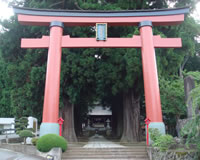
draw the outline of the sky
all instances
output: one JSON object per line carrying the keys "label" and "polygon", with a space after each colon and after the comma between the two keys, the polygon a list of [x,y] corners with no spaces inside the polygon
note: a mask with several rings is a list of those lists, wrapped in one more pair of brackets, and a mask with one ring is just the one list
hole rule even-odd
{"label": "sky", "polygon": [[9,17],[13,15],[13,12],[11,8],[8,8],[8,2],[10,1],[6,0],[0,0],[0,18],[1,20],[5,19],[9,19]]}
{"label": "sky", "polygon": [[[9,0],[0,0],[0,18],[1,20],[6,19],[7,19],[14,14],[13,13],[13,12],[11,8],[8,8],[8,4]],[[196,6],[196,10],[193,14],[194,18],[200,22],[200,1]]]}

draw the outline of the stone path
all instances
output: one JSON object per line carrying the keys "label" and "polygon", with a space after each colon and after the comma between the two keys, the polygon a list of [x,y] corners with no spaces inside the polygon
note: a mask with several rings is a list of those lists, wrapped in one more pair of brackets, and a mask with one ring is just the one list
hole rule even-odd
{"label": "stone path", "polygon": [[89,139],[89,140],[88,144],[84,145],[83,148],[124,148],[126,147],[118,144],[116,144],[114,143],[105,139],[104,137],[97,134],[95,135]]}

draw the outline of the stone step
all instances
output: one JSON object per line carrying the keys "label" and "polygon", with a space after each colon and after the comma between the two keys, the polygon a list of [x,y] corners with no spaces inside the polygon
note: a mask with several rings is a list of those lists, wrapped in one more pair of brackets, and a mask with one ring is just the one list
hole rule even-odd
{"label": "stone step", "polygon": [[83,157],[79,156],[81,157],[62,157],[62,160],[67,160],[71,159],[76,160],[97,160],[101,159],[106,160],[112,160],[110,159],[117,160],[123,160],[121,159],[125,160],[129,159],[140,160],[149,160],[148,157],[133,157],[129,156],[128,158],[128,156],[120,157]]}
{"label": "stone step", "polygon": [[105,151],[93,151],[89,150],[91,151],[68,151],[64,152],[68,154],[69,153],[80,154],[93,153],[91,154],[105,153],[112,153],[117,154],[118,153],[125,154],[125,153],[129,154],[130,153],[135,154],[139,153],[139,154],[143,153],[147,153],[147,151],[146,150],[142,150],[128,151],[117,151],[113,150]]}
{"label": "stone step", "polygon": [[[128,148],[133,148],[142,147],[146,147],[146,145],[126,145],[122,144],[118,144],[116,145],[121,145]],[[67,145],[70,147],[81,147],[86,145],[82,145],[78,144],[80,145]],[[105,145],[108,143],[99,143],[101,144],[105,144]],[[94,143],[88,143],[91,144],[96,144]],[[110,144],[109,142],[108,144]],[[114,144],[116,144],[115,142]],[[97,144],[98,144],[98,143],[97,142]],[[88,145],[88,144],[87,143],[87,145]]]}
{"label": "stone step", "polygon": [[97,148],[91,148],[87,147],[89,148],[83,147],[68,147],[69,150],[76,150],[83,149],[87,149],[90,150],[88,149],[95,150],[100,150],[98,149],[105,150],[110,149],[123,150],[127,150],[125,149],[130,150],[139,149],[143,149],[147,148],[142,146],[141,147],[139,146],[137,147],[109,147],[105,148],[101,147]]}
{"label": "stone step", "polygon": [[[118,159],[114,158],[109,158],[109,160],[150,160],[147,158],[122,158]],[[94,158],[96,159],[92,158],[93,159],[85,158],[86,159],[82,158],[81,159],[79,158],[69,158],[65,159],[61,159],[64,160],[105,160],[106,158],[101,159],[103,158]]]}
{"label": "stone step", "polygon": [[112,159],[116,158],[114,159],[129,158],[144,158],[148,159],[148,155],[66,155],[68,156],[63,155],[62,158],[63,159]]}
{"label": "stone step", "polygon": [[[69,144],[66,152],[62,154],[62,160],[149,160],[148,157],[145,143],[123,143],[117,142],[114,144],[122,145],[122,147],[118,148],[104,148],[101,146],[105,145],[106,147],[106,142],[100,142],[99,146],[103,148],[83,148],[84,144],[85,145],[89,143],[77,143]],[[99,144],[97,143],[99,142],[95,142],[94,143],[95,146],[95,143]],[[111,143],[108,143],[108,147],[109,145]]]}
{"label": "stone step", "polygon": [[146,151],[146,148],[133,148],[135,149],[130,148],[126,149],[128,148],[120,149],[122,148],[118,149],[120,148],[75,148],[77,149],[73,148],[74,149],[70,148],[66,150],[68,151],[66,152],[100,152],[98,151],[105,152],[137,152]]}
{"label": "stone step", "polygon": [[91,153],[86,152],[82,153],[84,152],[77,153],[79,152],[67,152],[62,155],[64,156],[79,155],[85,155],[83,156],[92,155],[145,155],[148,153],[144,152],[89,152]]}
{"label": "stone step", "polygon": [[[126,146],[146,146],[146,142],[141,142],[143,143],[138,142],[140,143],[137,142],[133,143],[129,143],[117,142],[113,142],[113,143]],[[80,146],[82,146],[88,143],[89,142],[77,142],[73,143],[68,143],[69,146],[73,145],[71,146],[77,146],[75,145]],[[104,142],[102,143],[106,143],[108,142]]]}

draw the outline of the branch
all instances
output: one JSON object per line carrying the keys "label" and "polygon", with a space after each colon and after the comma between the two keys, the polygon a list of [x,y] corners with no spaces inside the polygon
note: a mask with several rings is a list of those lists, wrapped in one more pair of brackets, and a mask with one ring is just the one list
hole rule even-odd
{"label": "branch", "polygon": [[85,10],[83,9],[79,6],[79,5],[77,1],[75,1],[74,4],[77,8],[77,9],[81,10]]}
{"label": "branch", "polygon": [[186,56],[186,58],[184,58],[184,61],[181,65],[179,69],[179,74],[182,79],[183,77],[183,76],[182,72],[186,64],[190,57],[191,56]]}
{"label": "branch", "polygon": [[63,3],[65,1],[63,0],[62,1],[54,3],[49,6],[50,8],[58,5]]}

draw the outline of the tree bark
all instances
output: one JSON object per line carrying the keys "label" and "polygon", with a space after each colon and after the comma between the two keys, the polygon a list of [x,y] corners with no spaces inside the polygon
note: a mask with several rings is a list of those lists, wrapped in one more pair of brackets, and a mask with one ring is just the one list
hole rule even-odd
{"label": "tree bark", "polygon": [[116,136],[119,138],[121,138],[123,131],[123,105],[119,105],[121,106],[118,106],[117,111],[117,123]]}
{"label": "tree bark", "polygon": [[123,101],[122,94],[117,95],[116,97],[114,97],[112,101],[113,101],[112,106],[112,133],[113,137],[117,138],[121,138],[123,129]]}
{"label": "tree bark", "polygon": [[140,96],[135,95],[133,89],[129,89],[128,91],[124,93],[123,98],[123,134],[121,140],[121,141],[126,142],[136,142],[140,141]]}
{"label": "tree bark", "polygon": [[113,137],[117,137],[117,111],[116,106],[112,106],[112,135]]}
{"label": "tree bark", "polygon": [[188,56],[187,55],[184,59],[184,60],[179,69],[179,74],[182,79],[183,79],[184,75],[183,77],[183,72],[184,68],[190,57]]}
{"label": "tree bark", "polygon": [[75,117],[74,121],[75,125],[75,132],[77,136],[78,137],[82,136],[82,121],[81,116],[83,115],[81,115],[79,106],[75,106],[74,111],[75,109],[74,117]]}
{"label": "tree bark", "polygon": [[64,106],[61,111],[62,111],[61,115],[64,120],[63,127],[63,132],[62,130],[63,134],[61,135],[66,138],[68,142],[77,142],[77,138],[75,133],[74,124],[74,105],[70,103],[68,98],[66,99],[64,99]]}

